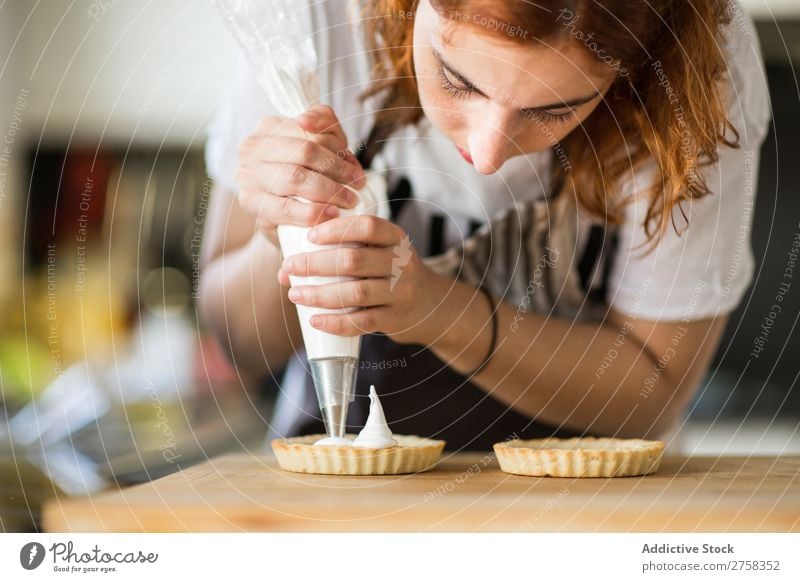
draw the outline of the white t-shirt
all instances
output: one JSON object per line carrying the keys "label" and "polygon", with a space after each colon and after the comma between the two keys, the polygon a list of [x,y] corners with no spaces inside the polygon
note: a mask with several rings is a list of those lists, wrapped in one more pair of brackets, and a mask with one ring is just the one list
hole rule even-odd
{"label": "white t-shirt", "polygon": [[[625,224],[621,227],[608,283],[607,301],[615,310],[644,319],[661,320],[702,319],[734,311],[751,281],[754,269],[750,238],[760,146],[766,134],[770,115],[767,85],[757,38],[751,22],[739,19],[729,28],[727,49],[730,81],[729,116],[740,135],[740,149],[721,147],[719,163],[701,170],[713,194],[684,206],[690,225],[680,237],[670,227],[653,252],[643,256],[639,246],[645,239],[643,223],[647,205],[645,200],[627,207]],[[450,141],[425,120],[417,126],[403,128],[392,135],[381,154],[382,162],[388,168],[389,184],[403,176],[411,182],[413,196],[395,219],[409,234],[420,255],[428,256],[433,248],[444,250],[461,242],[477,224],[485,223],[515,201],[541,197],[548,188],[550,151],[511,158],[495,175],[481,175],[465,162]],[[322,102],[333,106],[352,147],[365,140],[373,124],[373,110],[379,106],[374,99],[362,107],[357,97],[369,84],[370,68],[356,9],[343,10],[343,2],[310,2],[302,17],[318,52]],[[261,116],[277,114],[243,55],[239,57],[232,78],[210,131],[206,154],[209,175],[225,188],[234,191],[238,144],[251,133]],[[626,193],[640,192],[652,184],[653,168],[643,168],[625,185]],[[434,219],[440,226],[441,240],[430,240]],[[580,223],[583,240],[590,224],[583,216]]]}

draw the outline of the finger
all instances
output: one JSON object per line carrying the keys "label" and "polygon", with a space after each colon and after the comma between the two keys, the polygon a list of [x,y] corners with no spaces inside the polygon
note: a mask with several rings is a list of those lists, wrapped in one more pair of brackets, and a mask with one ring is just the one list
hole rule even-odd
{"label": "finger", "polygon": [[279,197],[292,197],[297,196],[313,202],[317,202],[349,209],[355,207],[358,201],[357,195],[349,189],[326,176],[299,165],[265,163],[258,168],[256,177],[258,185],[262,191]]}
{"label": "finger", "polygon": [[[274,140],[280,138],[290,138],[311,141],[327,149],[343,161],[363,173],[363,168],[354,155],[348,148],[346,137],[342,131],[316,133],[305,128],[294,119],[268,116],[260,120],[253,133],[240,144],[239,153],[240,159],[246,161],[255,156],[256,159],[263,159],[267,153],[275,151]],[[357,183],[357,187],[363,187],[362,183]]]}
{"label": "finger", "polygon": [[358,168],[336,155],[317,135],[308,140],[300,137],[288,136],[269,137],[257,136],[250,136],[239,145],[237,172],[237,181],[242,182],[248,179],[254,172],[258,172],[263,164],[269,163],[302,165],[312,170],[331,170],[328,176],[339,182],[346,182],[359,172]]}
{"label": "finger", "polygon": [[262,144],[256,145],[250,144],[245,146],[245,153],[240,153],[241,165],[241,170],[244,174],[249,168],[257,168],[259,163],[265,162],[270,163],[299,165],[324,175],[341,184],[352,184],[364,173],[361,169],[342,158],[341,150],[338,154],[330,149],[315,136],[310,139],[301,138],[290,136],[281,136],[263,140]]}
{"label": "finger", "polygon": [[329,131],[312,131],[302,115],[295,118],[289,118],[277,116],[265,116],[260,119],[253,132],[248,138],[253,140],[254,144],[259,144],[266,138],[272,139],[278,137],[294,137],[300,139],[317,139],[332,151],[347,150],[347,140],[343,132]]}
{"label": "finger", "polygon": [[335,113],[329,106],[321,105],[312,108],[297,118],[298,125],[305,130],[314,133],[322,131],[324,135],[333,134],[341,146],[333,150],[339,158],[356,167],[359,171],[353,181],[355,187],[362,188],[366,183],[362,165],[347,146],[348,140]]}
{"label": "finger", "polygon": [[341,184],[353,184],[362,173],[360,169],[346,161],[323,145],[312,140],[283,136],[263,141],[270,147],[263,147],[259,145],[256,149],[247,149],[255,146],[245,145],[245,152],[240,153],[239,173],[244,177],[248,172],[257,171],[263,163],[284,164],[302,166],[320,174],[324,175]]}
{"label": "finger", "polygon": [[287,288],[291,287],[291,283],[288,275],[285,270],[279,269],[277,274],[277,278],[280,285]]}
{"label": "finger", "polygon": [[352,307],[367,307],[386,304],[389,299],[389,283],[386,278],[378,279],[360,279],[352,281],[319,285],[307,285],[291,287],[288,296],[293,303],[309,306],[334,309]]}
{"label": "finger", "polygon": [[350,337],[360,335],[385,331],[383,325],[389,318],[389,310],[384,307],[372,307],[345,314],[316,314],[310,318],[310,322],[313,327],[335,335]]}
{"label": "finger", "polygon": [[239,189],[239,202],[244,209],[254,216],[258,227],[263,230],[268,230],[282,224],[301,226],[313,226],[337,216],[339,212],[338,208],[327,204],[311,203],[305,203],[290,197],[277,196],[265,193],[261,190],[253,192],[249,189]]}
{"label": "finger", "polygon": [[299,165],[326,176],[341,184],[352,184],[363,171],[342,159],[327,148],[311,140],[300,139],[292,137],[281,137],[271,140],[269,148],[261,148],[255,156],[248,160],[248,164],[253,165],[257,162],[272,163],[281,163],[291,165]]}
{"label": "finger", "polygon": [[391,276],[394,255],[388,247],[365,247],[353,248],[341,247],[336,249],[325,250],[308,253],[299,253],[288,258],[283,262],[282,269],[291,275],[306,276],[343,276],[379,278]]}
{"label": "finger", "polygon": [[290,138],[303,141],[311,141],[327,149],[348,163],[346,145],[333,135],[328,133],[314,134],[304,131],[294,123],[286,123],[285,127],[268,129],[257,128],[255,133],[249,136],[240,144],[239,153],[240,159],[267,159],[272,160],[269,156],[274,154],[276,150],[276,141]]}
{"label": "finger", "polygon": [[339,244],[349,242],[358,242],[374,246],[392,246],[400,244],[404,240],[410,245],[404,230],[390,221],[371,215],[357,215],[326,222],[312,229],[309,233],[309,240],[318,244]]}

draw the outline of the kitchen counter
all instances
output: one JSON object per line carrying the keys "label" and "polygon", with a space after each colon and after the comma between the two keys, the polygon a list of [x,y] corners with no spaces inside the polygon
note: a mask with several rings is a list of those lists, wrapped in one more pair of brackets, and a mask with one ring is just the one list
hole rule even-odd
{"label": "kitchen counter", "polygon": [[263,531],[282,532],[469,532],[473,531],[496,532],[800,532],[800,456],[758,457],[665,457],[658,472],[650,476],[609,479],[567,479],[514,476],[500,471],[492,453],[446,455],[434,471],[415,475],[369,477],[308,475],[283,472],[272,456],[225,455],[149,483],[85,498],[54,501],[45,506],[43,524],[46,531],[179,532]]}

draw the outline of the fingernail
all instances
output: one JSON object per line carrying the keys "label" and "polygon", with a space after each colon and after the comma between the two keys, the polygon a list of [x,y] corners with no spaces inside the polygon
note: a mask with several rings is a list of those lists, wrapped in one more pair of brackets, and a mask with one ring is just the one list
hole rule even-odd
{"label": "fingernail", "polygon": [[300,299],[302,295],[300,291],[294,288],[291,288],[288,292],[288,298],[293,301],[295,301],[300,300]]}
{"label": "fingernail", "polygon": [[306,123],[312,125],[316,124],[319,119],[319,115],[315,112],[311,111],[308,111],[304,113],[299,117]]}
{"label": "fingernail", "polygon": [[314,229],[310,229],[307,235],[308,240],[312,242],[316,241],[318,238],[318,233],[319,232]]}
{"label": "fingernail", "polygon": [[345,203],[350,207],[357,205],[359,199],[355,193],[349,190],[345,190]]}
{"label": "fingernail", "polygon": [[365,177],[364,173],[361,169],[357,168],[352,170],[350,174],[351,181],[358,187],[362,187]]}
{"label": "fingernail", "polygon": [[325,214],[330,217],[337,217],[339,214],[339,210],[337,207],[333,206],[328,206],[325,211]]}

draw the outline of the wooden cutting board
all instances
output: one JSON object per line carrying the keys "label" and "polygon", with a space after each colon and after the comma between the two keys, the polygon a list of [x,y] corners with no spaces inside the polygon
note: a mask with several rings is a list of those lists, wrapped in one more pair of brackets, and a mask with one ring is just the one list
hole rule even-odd
{"label": "wooden cutting board", "polygon": [[646,477],[606,479],[566,479],[513,476],[500,471],[492,454],[451,454],[433,471],[418,475],[370,477],[348,477],[295,474],[279,470],[273,457],[241,454],[223,456],[146,484],[85,498],[50,502],[45,508],[43,524],[46,531],[182,532],[259,531],[290,532],[363,532],[367,531],[440,532],[595,532],[800,532],[800,457],[702,458],[665,458],[658,473]]}

